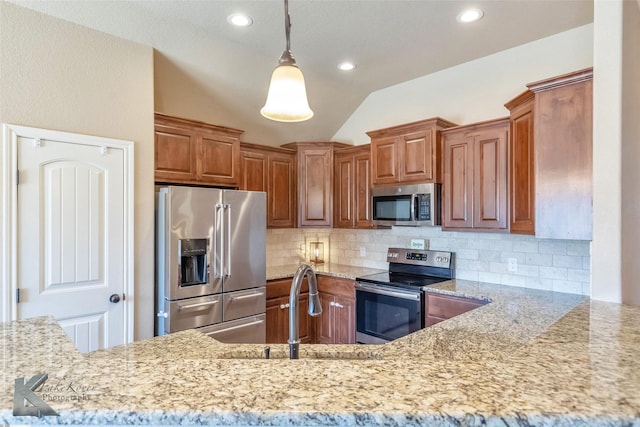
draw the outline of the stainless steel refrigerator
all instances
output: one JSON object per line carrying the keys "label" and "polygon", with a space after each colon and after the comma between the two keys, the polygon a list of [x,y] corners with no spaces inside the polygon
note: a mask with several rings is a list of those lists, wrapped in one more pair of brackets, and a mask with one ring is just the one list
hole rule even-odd
{"label": "stainless steel refrigerator", "polygon": [[266,265],[266,193],[194,187],[169,186],[156,189],[156,334],[160,335],[195,328],[223,342],[246,343],[265,343]]}

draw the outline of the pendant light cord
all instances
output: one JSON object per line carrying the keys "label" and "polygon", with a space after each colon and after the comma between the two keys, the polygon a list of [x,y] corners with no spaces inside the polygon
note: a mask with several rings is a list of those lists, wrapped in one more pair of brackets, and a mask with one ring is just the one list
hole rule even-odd
{"label": "pendant light cord", "polygon": [[285,12],[285,24],[286,46],[286,50],[290,52],[290,28],[291,30],[290,16],[288,10],[288,0],[284,0]]}

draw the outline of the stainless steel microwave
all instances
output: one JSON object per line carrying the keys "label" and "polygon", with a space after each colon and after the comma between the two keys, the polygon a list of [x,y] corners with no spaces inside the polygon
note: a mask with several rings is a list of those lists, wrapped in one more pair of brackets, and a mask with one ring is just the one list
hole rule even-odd
{"label": "stainless steel microwave", "polygon": [[433,226],[441,224],[441,185],[433,183],[378,187],[372,189],[372,203],[373,221],[375,225],[392,226]]}

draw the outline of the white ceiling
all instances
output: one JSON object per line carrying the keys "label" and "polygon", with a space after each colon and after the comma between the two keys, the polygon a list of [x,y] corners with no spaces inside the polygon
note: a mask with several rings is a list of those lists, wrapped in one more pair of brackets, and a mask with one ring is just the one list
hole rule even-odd
{"label": "white ceiling", "polygon": [[[292,24],[291,49],[306,78],[309,102],[316,115],[308,122],[289,124],[268,121],[258,113],[265,100],[270,75],[285,46],[283,1],[279,0],[160,0],[117,1],[83,0],[32,1],[10,0],[17,4],[156,48],[156,61],[197,82],[215,107],[196,119],[245,130],[242,140],[271,145],[279,145],[290,141],[329,140],[365,98],[374,91],[585,24],[593,22],[593,0],[289,0],[289,10]],[[464,26],[456,21],[457,14],[468,5],[484,9],[484,19]],[[246,28],[231,27],[225,19],[233,12],[245,12],[253,18],[253,26]],[[347,73],[337,70],[337,63],[352,59],[357,65],[356,70]]]}

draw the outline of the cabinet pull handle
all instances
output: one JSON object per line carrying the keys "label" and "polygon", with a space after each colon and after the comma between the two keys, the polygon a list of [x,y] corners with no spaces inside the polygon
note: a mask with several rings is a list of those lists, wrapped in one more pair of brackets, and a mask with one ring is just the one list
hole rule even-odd
{"label": "cabinet pull handle", "polygon": [[341,304],[336,302],[335,304],[334,302],[334,306],[338,308],[343,308],[345,307]]}

